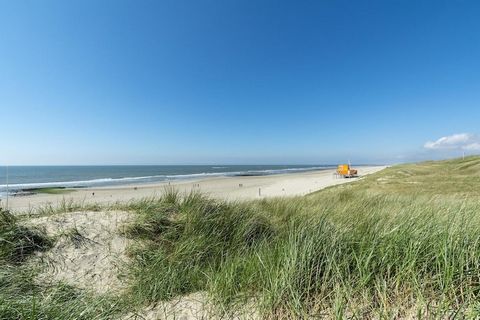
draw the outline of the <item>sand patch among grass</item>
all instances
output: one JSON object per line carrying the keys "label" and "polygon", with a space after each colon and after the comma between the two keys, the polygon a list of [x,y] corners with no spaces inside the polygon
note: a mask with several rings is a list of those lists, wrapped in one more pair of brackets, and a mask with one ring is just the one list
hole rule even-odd
{"label": "sand patch among grass", "polygon": [[124,283],[119,277],[121,269],[127,259],[125,252],[129,243],[128,239],[121,234],[121,230],[131,217],[130,213],[122,211],[114,211],[94,212],[89,211],[85,212],[73,212],[32,219],[29,223],[45,229],[48,235],[56,237],[57,241],[51,250],[38,254],[36,258],[46,262],[44,270],[38,277],[39,282],[61,281],[79,288],[88,290],[98,293],[103,293],[117,291],[124,287]]}
{"label": "sand patch among grass", "polygon": [[233,312],[227,313],[223,313],[210,301],[206,292],[197,292],[184,296],[178,297],[169,301],[160,301],[127,316],[122,320],[187,320],[208,319],[221,320],[219,319],[242,320],[257,320],[262,318],[255,307],[253,305],[249,305]]}

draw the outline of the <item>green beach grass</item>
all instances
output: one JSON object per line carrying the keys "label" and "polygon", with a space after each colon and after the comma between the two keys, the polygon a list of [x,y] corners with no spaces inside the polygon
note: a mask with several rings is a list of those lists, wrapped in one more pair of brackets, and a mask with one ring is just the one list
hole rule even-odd
{"label": "green beach grass", "polygon": [[260,316],[266,318],[344,318],[361,319],[428,318],[478,318],[480,309],[480,157],[394,166],[353,183],[329,188],[304,197],[270,199],[248,202],[229,203],[210,199],[198,192],[183,196],[171,188],[160,198],[133,202],[121,208],[137,213],[124,234],[136,243],[130,249],[129,281],[127,289],[119,296],[95,297],[73,287],[61,285],[51,288],[43,288],[32,280],[35,270],[24,262],[34,250],[47,250],[54,240],[42,237],[42,231],[23,227],[8,213],[2,213],[0,233],[0,287],[0,319],[72,318],[87,319],[113,319],[144,306],[197,292],[205,292],[219,311],[227,318],[236,310],[255,308]]}
{"label": "green beach grass", "polygon": [[[212,201],[196,193],[184,198],[172,191],[160,202],[137,204],[138,220],[130,230],[130,236],[148,240],[148,246],[136,253],[134,296],[143,299],[146,303],[199,291],[207,291],[216,303],[226,309],[253,301],[264,316],[292,318],[321,317],[387,318],[425,316],[449,317],[458,313],[470,317],[478,316],[480,280],[480,199],[477,195],[480,158],[470,158],[463,161],[459,160],[391,167],[354,184],[333,187],[305,197],[276,199],[232,204]],[[471,187],[477,181],[477,190]]]}

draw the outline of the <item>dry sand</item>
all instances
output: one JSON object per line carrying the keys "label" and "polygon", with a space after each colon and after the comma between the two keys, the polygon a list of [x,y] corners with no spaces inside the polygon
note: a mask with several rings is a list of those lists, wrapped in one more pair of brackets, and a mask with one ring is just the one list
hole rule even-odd
{"label": "dry sand", "polygon": [[43,271],[36,280],[43,283],[48,282],[63,282],[76,287],[99,293],[111,292],[121,290],[125,285],[119,278],[120,270],[127,260],[126,251],[129,241],[121,234],[121,230],[131,218],[131,214],[123,211],[105,211],[103,212],[74,212],[30,219],[26,223],[45,229],[48,235],[58,238],[53,248],[44,253],[40,253],[31,261],[37,265],[42,261]]}
{"label": "dry sand", "polygon": [[[294,173],[265,176],[221,177],[177,181],[169,183],[183,193],[193,190],[198,190],[215,198],[230,200],[245,200],[276,197],[304,195],[334,185],[355,181],[356,179],[342,179],[334,178],[334,169],[298,173]],[[75,202],[109,204],[117,202],[126,202],[131,200],[160,195],[169,182],[154,184],[96,188],[77,189],[67,194],[54,195],[48,194],[38,194],[27,196],[11,197],[9,206],[12,211],[26,211],[44,205],[50,205],[55,206],[66,200]],[[380,166],[358,167],[360,176],[376,172],[386,167]]]}
{"label": "dry sand", "polygon": [[205,292],[197,292],[184,296],[175,298],[169,301],[162,301],[143,308],[124,317],[123,320],[179,320],[192,320],[203,319],[222,320],[226,319],[233,320],[260,320],[262,317],[252,303],[242,307],[241,310],[237,310],[233,313],[223,314],[212,303]]}

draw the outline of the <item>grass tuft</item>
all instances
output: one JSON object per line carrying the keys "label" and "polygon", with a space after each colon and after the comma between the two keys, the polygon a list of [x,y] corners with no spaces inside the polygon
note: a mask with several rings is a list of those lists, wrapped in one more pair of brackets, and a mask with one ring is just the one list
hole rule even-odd
{"label": "grass tuft", "polygon": [[22,262],[34,252],[37,251],[43,251],[51,247],[52,241],[41,233],[39,230],[28,228],[18,224],[15,216],[8,212],[0,209],[0,261],[4,261],[4,263],[18,263]]}
{"label": "grass tuft", "polygon": [[[130,293],[140,303],[150,303],[200,291],[206,291],[214,303],[222,310],[247,308],[252,302],[263,316],[275,318],[327,317],[392,318],[421,316],[448,317],[454,314],[478,317],[480,285],[480,198],[463,186],[471,177],[463,171],[469,172],[480,163],[476,158],[427,164],[397,166],[353,184],[332,188],[304,197],[265,200],[243,203],[230,203],[209,199],[197,193],[181,196],[173,191],[168,195],[137,207],[138,218],[128,231],[130,237],[141,239],[146,244],[134,252],[133,278],[135,282]],[[447,179],[458,183],[455,188],[446,184]],[[429,185],[420,191],[418,184],[412,181]],[[448,177],[441,176],[448,171]]]}

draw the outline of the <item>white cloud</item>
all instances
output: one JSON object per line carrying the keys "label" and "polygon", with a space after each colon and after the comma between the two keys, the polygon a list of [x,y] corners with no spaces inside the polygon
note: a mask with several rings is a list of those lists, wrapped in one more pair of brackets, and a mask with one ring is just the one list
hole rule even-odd
{"label": "white cloud", "polygon": [[430,141],[425,143],[424,147],[427,149],[437,150],[444,149],[442,150],[448,149],[453,150],[457,149],[473,151],[474,150],[480,150],[480,139],[477,135],[466,133],[462,133],[443,137],[435,141]]}
{"label": "white cloud", "polygon": [[478,142],[474,142],[476,143],[473,143],[463,147],[464,150],[480,150],[480,143]]}

